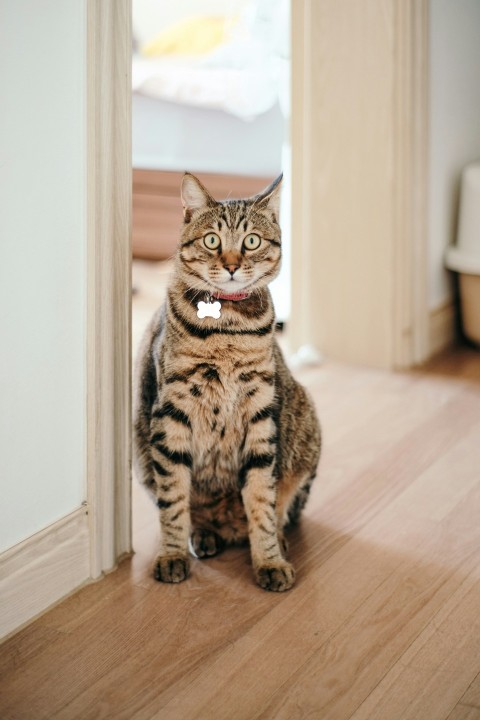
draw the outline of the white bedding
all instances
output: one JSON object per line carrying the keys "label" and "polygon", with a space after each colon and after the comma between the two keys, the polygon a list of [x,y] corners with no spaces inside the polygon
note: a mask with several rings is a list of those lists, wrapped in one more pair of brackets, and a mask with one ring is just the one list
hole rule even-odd
{"label": "white bedding", "polygon": [[[176,4],[168,4],[169,12],[162,20],[158,14],[163,4],[149,0],[135,0],[133,7],[133,16],[138,52],[134,53],[132,68],[132,91],[162,100],[191,106],[224,111],[244,120],[251,120],[266,112],[282,99],[288,86],[289,26],[288,0],[231,0],[219,4],[217,0],[176,0]],[[220,44],[207,53],[187,55],[183,54],[162,54],[150,57],[141,54],[142,49],[150,46],[160,30],[171,33],[176,24],[171,11],[174,6],[177,10],[176,20],[195,22],[195,16],[205,16],[205,22],[214,11],[221,12],[229,31]]]}
{"label": "white bedding", "polygon": [[270,73],[260,72],[252,67],[239,68],[216,66],[206,66],[195,59],[149,58],[134,56],[132,66],[132,90],[154,98],[190,106],[224,111],[244,120],[251,120],[273,107],[278,100],[278,88]]}

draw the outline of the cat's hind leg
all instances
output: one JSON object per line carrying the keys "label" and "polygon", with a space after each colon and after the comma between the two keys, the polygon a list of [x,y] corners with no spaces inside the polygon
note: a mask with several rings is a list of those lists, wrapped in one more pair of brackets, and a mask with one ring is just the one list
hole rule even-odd
{"label": "cat's hind leg", "polygon": [[237,545],[248,539],[248,530],[247,521],[240,493],[233,491],[224,492],[217,490],[212,493],[206,492],[195,492],[191,504],[191,522],[193,531],[190,537],[191,549],[198,558],[208,558],[219,554],[228,546]]}
{"label": "cat's hind leg", "polygon": [[225,540],[219,535],[213,531],[207,529],[197,528],[192,532],[190,540],[192,549],[197,558],[201,559],[215,556],[222,552],[226,546]]}
{"label": "cat's hind leg", "polygon": [[[314,479],[310,474],[302,475],[303,476],[293,475],[284,477],[279,482],[277,487],[276,510],[281,537],[283,538],[283,531],[294,525],[299,521],[301,513],[307,501],[312,483]],[[286,548],[288,546],[284,540]]]}
{"label": "cat's hind leg", "polygon": [[298,479],[290,483],[286,483],[279,491],[277,496],[276,511],[278,522],[278,528],[279,541],[284,557],[287,558],[289,543],[285,535],[286,532],[299,522],[302,511],[308,499],[310,488],[315,477],[306,477],[298,483]]}

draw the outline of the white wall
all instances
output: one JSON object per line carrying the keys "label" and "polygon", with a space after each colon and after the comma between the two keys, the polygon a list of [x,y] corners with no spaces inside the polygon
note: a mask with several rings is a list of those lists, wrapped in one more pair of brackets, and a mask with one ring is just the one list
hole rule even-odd
{"label": "white wall", "polygon": [[30,0],[0,0],[0,340],[0,476],[1,490],[0,517],[0,552],[76,509],[85,497],[84,445],[85,441],[85,215],[84,159],[85,153],[85,4],[83,0],[43,0],[41,5]]}
{"label": "white wall", "polygon": [[431,309],[437,308],[451,297],[451,282],[448,274],[444,269],[444,249],[455,240],[459,185],[462,167],[470,162],[480,159],[480,0],[430,0],[430,136],[429,231],[429,304]]}

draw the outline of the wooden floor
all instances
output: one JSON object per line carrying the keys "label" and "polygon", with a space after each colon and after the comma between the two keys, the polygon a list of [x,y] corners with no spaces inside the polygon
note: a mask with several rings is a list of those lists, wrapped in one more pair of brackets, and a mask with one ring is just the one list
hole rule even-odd
{"label": "wooden floor", "polygon": [[[480,720],[480,353],[466,348],[448,354],[421,371],[395,374],[327,362],[319,368],[298,373],[315,397],[324,428],[325,445],[319,475],[301,525],[290,537],[291,555],[297,569],[297,585],[286,594],[269,594],[253,585],[247,549],[234,549],[210,561],[194,561],[191,579],[177,587],[155,583],[150,572],[158,532],[154,507],[137,488],[134,492],[134,528],[135,556],[102,581],[81,590],[0,647],[0,719],[5,720],[78,719],[161,720],[303,720]],[[148,270],[135,298],[135,334],[148,315]]]}

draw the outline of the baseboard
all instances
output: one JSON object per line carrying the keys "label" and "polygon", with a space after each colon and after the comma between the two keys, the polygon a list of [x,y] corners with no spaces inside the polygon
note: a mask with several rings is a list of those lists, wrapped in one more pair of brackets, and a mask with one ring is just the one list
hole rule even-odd
{"label": "baseboard", "polygon": [[448,300],[440,306],[430,311],[429,318],[429,353],[430,357],[435,355],[446,349],[454,344],[456,335],[455,324],[455,306],[453,300]]}
{"label": "baseboard", "polygon": [[90,577],[89,556],[89,527],[86,509],[82,507],[49,527],[10,549],[0,555],[0,639],[15,631],[80,586]]}

